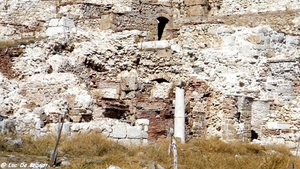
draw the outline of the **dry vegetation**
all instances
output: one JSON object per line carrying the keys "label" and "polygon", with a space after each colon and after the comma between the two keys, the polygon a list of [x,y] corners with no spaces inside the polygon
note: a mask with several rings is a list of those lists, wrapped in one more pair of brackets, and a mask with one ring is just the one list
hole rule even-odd
{"label": "dry vegetation", "polygon": [[[296,169],[300,167],[300,159],[291,155],[286,147],[282,146],[273,146],[267,147],[254,144],[238,143],[233,143],[227,144],[217,139],[203,140],[193,140],[183,145],[179,143],[178,148],[179,168],[182,169],[233,169],[255,169],[285,169],[290,168],[293,163]],[[110,141],[102,137],[100,133],[90,133],[88,134],[82,134],[72,137],[68,137],[64,136],[60,141],[58,159],[64,158],[71,162],[71,166],[61,168],[106,168],[110,165],[116,165],[124,169],[129,169],[148,168],[151,163],[159,164],[166,169],[172,169],[172,155],[168,157],[168,148],[170,140],[161,141],[147,146],[123,146]],[[48,136],[41,139],[35,140],[30,137],[23,137],[23,142],[22,146],[7,146],[2,136],[0,142],[0,162],[4,160],[9,160],[9,156],[13,155],[19,158],[20,162],[25,161],[32,162],[38,160],[49,163],[49,151],[54,148],[55,140],[55,136]]]}

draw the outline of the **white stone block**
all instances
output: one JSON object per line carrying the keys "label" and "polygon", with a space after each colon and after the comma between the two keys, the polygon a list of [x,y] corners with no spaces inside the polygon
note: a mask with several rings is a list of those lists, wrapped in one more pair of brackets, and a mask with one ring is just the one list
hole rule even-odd
{"label": "white stone block", "polygon": [[292,21],[295,25],[296,26],[300,26],[300,17],[297,17],[292,20]]}
{"label": "white stone block", "polygon": [[291,141],[286,141],[285,144],[288,148],[293,149],[294,149],[298,146],[297,145],[295,142]]}
{"label": "white stone block", "polygon": [[138,139],[142,138],[142,130],[140,128],[132,126],[127,126],[127,138],[132,139]]}
{"label": "white stone block", "polygon": [[63,134],[70,135],[71,133],[71,127],[72,123],[70,122],[66,122],[63,124],[62,133]]}
{"label": "white stone block", "polygon": [[119,97],[119,89],[115,88],[102,88],[100,89],[96,89],[91,91],[91,93],[93,93],[95,95],[99,95],[103,98],[112,99],[118,99]]}
{"label": "white stone block", "polygon": [[270,129],[282,129],[280,130],[290,129],[290,123],[282,122],[267,122],[267,128]]}
{"label": "white stone block", "polygon": [[79,124],[73,123],[71,126],[71,131],[74,132],[78,132],[80,129],[80,125]]}
{"label": "white stone block", "polygon": [[169,98],[169,94],[171,89],[172,89],[172,83],[162,82],[164,83],[159,83],[155,84],[155,85],[151,91],[151,96],[155,98],[163,98],[161,99]]}
{"label": "white stone block", "polygon": [[131,144],[136,145],[140,145],[141,143],[141,139],[131,139]]}
{"label": "white stone block", "polygon": [[49,27],[46,31],[46,36],[52,36],[62,33],[66,30],[67,30],[65,27],[61,26],[57,27]]}
{"label": "white stone block", "polygon": [[120,125],[113,126],[113,131],[112,133],[114,138],[125,138],[127,136],[127,132],[126,129],[127,129],[125,125],[119,124]]}
{"label": "white stone block", "polygon": [[138,43],[138,48],[143,49],[161,49],[170,47],[170,45],[168,41],[167,40],[163,40],[161,41],[154,41],[144,42]]}
{"label": "white stone block", "polygon": [[148,126],[144,126],[144,131],[148,132],[149,128]]}
{"label": "white stone block", "polygon": [[102,133],[105,137],[109,137],[110,135],[110,133],[106,131],[103,131]]}
{"label": "white stone block", "polygon": [[148,143],[148,139],[143,139],[142,142],[143,145],[148,145],[149,141]]}
{"label": "white stone block", "polygon": [[131,139],[119,139],[118,142],[120,144],[127,145],[131,145]]}
{"label": "white stone block", "polygon": [[142,133],[142,138],[147,139],[148,139],[148,132],[144,131]]}
{"label": "white stone block", "polygon": [[179,53],[182,51],[181,47],[178,45],[171,45],[171,49],[176,52]]}
{"label": "white stone block", "polygon": [[135,123],[138,125],[149,125],[149,119],[137,119]]}
{"label": "white stone block", "polygon": [[49,23],[50,28],[51,27],[55,27],[58,26],[59,20],[60,19],[51,19]]}
{"label": "white stone block", "polygon": [[90,128],[90,123],[80,123],[80,128],[83,130],[89,130]]}
{"label": "white stone block", "polygon": [[170,45],[168,41],[167,40],[164,40],[160,41],[155,41],[155,48],[166,48],[170,47]]}
{"label": "white stone block", "polygon": [[61,26],[66,27],[70,29],[74,28],[75,26],[74,21],[65,17],[62,17],[59,22],[58,25]]}
{"label": "white stone block", "polygon": [[284,138],[273,138],[274,145],[275,144],[285,144],[285,142]]}

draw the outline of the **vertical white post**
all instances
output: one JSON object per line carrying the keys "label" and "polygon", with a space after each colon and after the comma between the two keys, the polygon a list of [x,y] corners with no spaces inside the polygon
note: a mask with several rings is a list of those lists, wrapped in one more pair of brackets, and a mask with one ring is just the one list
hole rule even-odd
{"label": "vertical white post", "polygon": [[184,89],[179,89],[181,88],[176,87],[175,98],[175,111],[174,128],[174,135],[175,139],[176,137],[180,138],[182,143],[185,143],[185,111],[184,94]]}

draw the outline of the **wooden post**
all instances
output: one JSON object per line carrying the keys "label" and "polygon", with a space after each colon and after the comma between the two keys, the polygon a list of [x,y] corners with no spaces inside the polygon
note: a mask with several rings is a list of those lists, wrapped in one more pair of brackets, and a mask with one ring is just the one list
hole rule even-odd
{"label": "wooden post", "polygon": [[63,126],[65,117],[66,114],[64,112],[63,118],[62,116],[60,120],[61,124],[60,122],[60,127],[58,131],[58,135],[56,141],[55,147],[53,153],[51,157],[51,165],[54,166],[56,165],[57,152],[59,141],[60,139]]}
{"label": "wooden post", "polygon": [[173,152],[173,157],[174,169],[178,169],[178,160],[177,149],[177,145],[175,137],[173,135],[173,131],[174,130],[170,129],[171,139],[171,143],[169,147],[168,155],[170,155],[171,152]]}
{"label": "wooden post", "polygon": [[298,141],[296,152],[296,158],[298,155],[299,148],[300,140],[300,136],[297,141]]}

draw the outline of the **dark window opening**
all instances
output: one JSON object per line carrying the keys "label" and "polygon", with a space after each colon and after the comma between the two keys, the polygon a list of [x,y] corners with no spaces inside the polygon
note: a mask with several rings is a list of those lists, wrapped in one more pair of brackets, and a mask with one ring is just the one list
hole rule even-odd
{"label": "dark window opening", "polygon": [[93,120],[93,118],[92,114],[82,114],[81,117],[81,121],[87,122],[91,122],[89,121]]}
{"label": "dark window opening", "polygon": [[253,130],[251,130],[251,141],[255,140],[253,139],[258,139],[258,133],[257,133]]}
{"label": "dark window opening", "polygon": [[200,98],[210,97],[211,93],[209,91],[208,93],[204,93],[202,97]]}
{"label": "dark window opening", "polygon": [[103,112],[104,117],[106,117],[116,119],[125,119],[125,114],[126,114],[124,110],[116,108],[106,108],[104,114]]}
{"label": "dark window opening", "polygon": [[161,83],[165,82],[169,83],[169,81],[164,78],[158,78],[151,81],[157,81],[155,82]]}
{"label": "dark window opening", "polygon": [[158,22],[158,40],[160,40],[162,36],[164,29],[169,20],[167,18],[163,17],[159,17],[157,18]]}
{"label": "dark window opening", "polygon": [[235,117],[237,122],[239,123],[240,122],[241,114],[242,113],[238,112],[234,114],[234,118]]}

